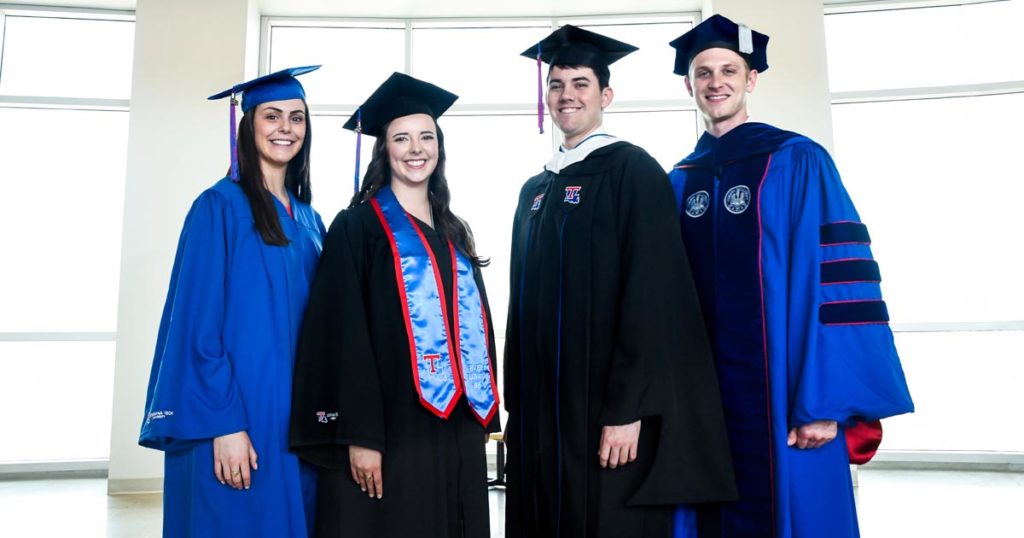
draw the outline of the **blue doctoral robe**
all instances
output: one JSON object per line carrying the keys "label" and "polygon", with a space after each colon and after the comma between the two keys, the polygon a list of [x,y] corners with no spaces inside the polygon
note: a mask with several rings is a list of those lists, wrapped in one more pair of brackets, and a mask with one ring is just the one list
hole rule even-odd
{"label": "blue doctoral robe", "polygon": [[[182,230],[159,331],[139,444],[165,452],[164,505],[164,537],[236,536],[307,537],[315,504],[315,473],[287,450],[293,367],[298,332],[325,231],[320,216],[308,205],[291,198],[293,217],[276,201],[281,226],[290,242],[286,247],[265,244],[255,227],[249,203],[240,186],[224,178],[194,201]],[[250,490],[235,490],[214,478],[212,438],[246,430],[258,455],[258,470],[253,471]]]}
{"label": "blue doctoral robe", "polygon": [[[859,420],[868,421],[914,411],[894,343],[879,285],[880,273],[870,251],[870,238],[853,205],[826,150],[805,137],[759,123],[745,123],[717,139],[705,132],[693,153],[679,163],[669,175],[680,211],[680,225],[713,347],[740,499],[698,511],[699,536],[730,537],[850,537],[859,536],[844,429]],[[840,424],[837,438],[819,449],[787,447],[788,430],[817,420],[835,420]]]}

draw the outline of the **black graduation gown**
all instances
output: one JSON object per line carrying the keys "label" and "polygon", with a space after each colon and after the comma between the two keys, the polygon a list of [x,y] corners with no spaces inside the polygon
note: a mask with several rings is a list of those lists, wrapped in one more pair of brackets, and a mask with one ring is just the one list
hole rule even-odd
{"label": "black graduation gown", "polygon": [[[671,187],[659,165],[640,148],[620,141],[594,151],[585,159],[555,174],[547,171],[529,180],[522,189],[514,223],[510,304],[505,360],[505,404],[510,416],[506,429],[508,447],[506,537],[665,537],[671,534],[672,504],[734,499],[735,489],[716,376],[693,282],[680,237]],[[613,470],[600,468],[598,456],[601,426],[626,424],[642,419],[637,461]]]}
{"label": "black graduation gown", "polygon": [[[331,226],[311,292],[297,355],[290,436],[290,448],[301,458],[319,467],[316,537],[375,538],[418,536],[430,538],[489,537],[488,497],[486,483],[485,433],[499,430],[497,414],[485,429],[477,420],[463,398],[446,421],[434,415],[420,404],[414,385],[406,333],[389,241],[369,203],[340,212]],[[370,499],[350,477],[348,449],[348,444],[382,450],[383,498]],[[418,222],[436,256],[446,296],[451,296],[451,260],[447,244],[439,233]],[[479,271],[474,271],[478,287],[485,290]],[[494,339],[490,333],[490,355],[494,361]],[[486,316],[491,316],[483,293]]]}

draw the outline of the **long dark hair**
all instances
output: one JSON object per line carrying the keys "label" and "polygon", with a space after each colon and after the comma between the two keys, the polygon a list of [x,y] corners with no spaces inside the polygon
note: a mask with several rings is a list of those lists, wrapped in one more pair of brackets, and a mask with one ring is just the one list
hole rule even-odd
{"label": "long dark hair", "polygon": [[[444,137],[440,127],[435,120],[438,144],[437,165],[428,180],[428,198],[435,220],[434,224],[453,244],[462,254],[468,257],[475,266],[482,267],[489,265],[491,260],[477,255],[473,236],[467,224],[450,210],[450,192],[445,173],[446,153],[444,145]],[[381,187],[390,184],[392,174],[388,152],[386,133],[390,122],[381,129],[382,136],[378,136],[373,148],[372,157],[360,189],[352,198],[349,207],[354,207],[371,199]]]}
{"label": "long dark hair", "polygon": [[[240,185],[249,201],[256,228],[264,242],[271,245],[284,246],[288,245],[289,241],[280,224],[273,196],[265,187],[264,178],[260,164],[260,156],[255,143],[255,136],[253,124],[256,107],[244,114],[239,124],[237,143]],[[285,178],[285,187],[295,198],[304,203],[309,204],[311,200],[309,169],[312,131],[307,104],[305,108],[306,131],[302,147],[297,155],[288,162]]]}

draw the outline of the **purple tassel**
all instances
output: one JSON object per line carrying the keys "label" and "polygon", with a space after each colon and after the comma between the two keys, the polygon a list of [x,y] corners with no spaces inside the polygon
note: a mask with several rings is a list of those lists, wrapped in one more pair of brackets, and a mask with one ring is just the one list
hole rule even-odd
{"label": "purple tassel", "polygon": [[232,181],[237,183],[240,179],[239,175],[237,149],[237,134],[236,107],[238,102],[233,93],[230,99],[230,156],[231,160],[230,171],[230,177]]}
{"label": "purple tassel", "polygon": [[354,193],[359,192],[359,180],[361,156],[361,135],[362,131],[361,122],[361,106],[357,111],[357,122],[355,131],[357,135],[354,181]]}
{"label": "purple tassel", "polygon": [[544,110],[543,95],[542,62],[541,46],[538,42],[537,63],[537,92],[538,128],[540,134],[544,134]]}

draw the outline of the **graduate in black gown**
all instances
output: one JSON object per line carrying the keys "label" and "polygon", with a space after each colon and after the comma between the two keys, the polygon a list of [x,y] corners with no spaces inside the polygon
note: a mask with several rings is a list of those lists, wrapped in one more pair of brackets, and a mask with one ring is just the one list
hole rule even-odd
{"label": "graduate in black gown", "polygon": [[567,25],[522,54],[550,64],[547,80],[547,107],[565,138],[562,146],[542,172],[523,185],[514,221],[510,305],[505,358],[505,404],[509,414],[506,438],[508,447],[506,537],[671,537],[674,504],[732,499],[735,490],[718,389],[700,310],[681,239],[671,189],[661,166],[642,149],[610,135],[601,127],[603,110],[613,99],[608,65],[636,49],[629,45]]}
{"label": "graduate in black gown", "polygon": [[486,537],[489,533],[485,446],[487,434],[499,430],[495,356],[490,315],[479,268],[487,262],[476,254],[470,228],[450,211],[443,137],[435,120],[458,98],[453,93],[396,72],[360,108],[345,127],[377,138],[364,182],[348,208],[339,213],[329,230],[304,321],[296,366],[290,444],[296,455],[320,468],[316,536],[354,538],[422,537],[431,538]]}

